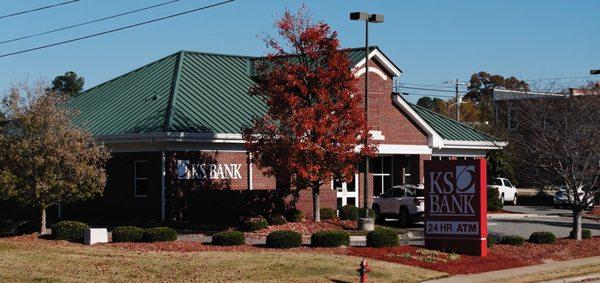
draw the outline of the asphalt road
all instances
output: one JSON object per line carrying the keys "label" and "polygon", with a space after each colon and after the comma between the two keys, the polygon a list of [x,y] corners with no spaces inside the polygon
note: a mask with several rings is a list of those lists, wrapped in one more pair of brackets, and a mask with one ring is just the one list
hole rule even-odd
{"label": "asphalt road", "polygon": [[[503,215],[493,215],[488,220],[488,233],[499,233],[505,235],[518,235],[527,239],[531,233],[539,231],[547,231],[552,232],[558,237],[568,237],[571,230],[571,225],[572,219],[569,217],[560,217],[559,214],[567,214],[571,211],[567,209],[556,209],[552,207],[534,206],[504,206],[505,210],[516,212],[525,214],[522,216],[517,214]],[[583,219],[583,228],[592,230],[592,234],[596,236],[600,236],[600,222],[593,220],[587,220]],[[423,223],[417,223],[408,228],[415,236],[419,237],[423,235]],[[391,220],[386,225],[397,227],[397,222]],[[532,216],[532,214],[538,215],[540,216]]]}

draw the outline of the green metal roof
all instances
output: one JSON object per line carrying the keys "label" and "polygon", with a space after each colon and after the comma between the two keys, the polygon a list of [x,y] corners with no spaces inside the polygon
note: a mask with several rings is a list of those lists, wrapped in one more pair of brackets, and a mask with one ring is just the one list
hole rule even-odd
{"label": "green metal roof", "polygon": [[476,130],[468,126],[425,108],[417,105],[409,103],[409,104],[415,112],[445,140],[468,141],[498,142],[500,141],[496,138]]}
{"label": "green metal roof", "polygon": [[83,92],[75,97],[69,102],[69,106],[80,111],[73,121],[77,124],[84,126],[97,136],[161,132],[228,133],[240,133],[243,126],[250,125],[253,117],[263,114],[266,110],[265,104],[257,97],[249,96],[248,91],[253,83],[250,74],[250,57],[182,51],[154,62]]}

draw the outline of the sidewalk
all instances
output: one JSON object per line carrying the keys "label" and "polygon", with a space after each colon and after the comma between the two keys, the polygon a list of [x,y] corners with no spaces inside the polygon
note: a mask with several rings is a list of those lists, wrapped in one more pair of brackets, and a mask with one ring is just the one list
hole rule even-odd
{"label": "sidewalk", "polygon": [[[517,268],[467,275],[459,275],[432,281],[425,281],[428,282],[452,283],[473,282],[507,281],[512,281],[508,279],[517,279],[522,276],[531,275],[550,272],[554,272],[580,266],[592,264],[596,263],[600,263],[600,257],[591,257],[589,258],[584,258],[566,261],[556,262],[550,262],[542,264]],[[578,276],[572,278],[589,278],[588,276]],[[566,282],[571,282],[567,277]],[[591,276],[591,278],[595,278],[598,276]]]}

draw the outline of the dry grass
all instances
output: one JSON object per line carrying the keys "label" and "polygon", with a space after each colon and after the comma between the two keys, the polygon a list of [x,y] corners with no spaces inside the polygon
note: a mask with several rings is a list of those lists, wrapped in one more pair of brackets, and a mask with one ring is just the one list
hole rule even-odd
{"label": "dry grass", "polygon": [[[89,247],[78,244],[28,238],[0,239],[0,282],[39,281],[47,282],[100,281],[153,281],[197,281],[208,282],[212,281],[263,282],[273,281],[282,282],[353,282],[357,280],[356,269],[360,259],[352,256],[267,251],[263,252],[220,252],[216,251],[187,253],[175,252],[139,252],[120,249],[106,245]],[[414,282],[444,276],[444,273],[387,262],[371,260],[369,262],[374,271],[369,274],[372,282]]]}

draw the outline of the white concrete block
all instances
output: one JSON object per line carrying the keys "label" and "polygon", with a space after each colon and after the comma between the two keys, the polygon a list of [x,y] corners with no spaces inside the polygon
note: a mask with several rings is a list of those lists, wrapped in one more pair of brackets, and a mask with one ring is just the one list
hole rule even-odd
{"label": "white concrete block", "polygon": [[92,245],[98,243],[108,243],[108,233],[106,228],[90,228],[85,231],[84,238],[84,244],[88,245]]}

